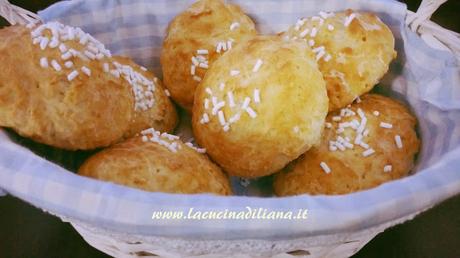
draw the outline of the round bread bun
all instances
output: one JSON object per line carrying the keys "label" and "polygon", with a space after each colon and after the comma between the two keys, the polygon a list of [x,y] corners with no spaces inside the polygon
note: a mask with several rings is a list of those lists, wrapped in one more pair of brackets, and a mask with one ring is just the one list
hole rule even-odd
{"label": "round bread bun", "polygon": [[[323,194],[329,195],[349,193],[375,187],[385,182],[407,176],[413,167],[416,153],[419,151],[420,143],[416,133],[416,119],[404,105],[387,97],[373,94],[363,95],[361,103],[352,104],[350,108],[345,108],[340,111],[330,113],[327,118],[326,128],[320,146],[311,149],[276,176],[274,183],[274,190],[277,196],[297,195],[306,193],[314,195]],[[401,149],[396,142],[399,135],[401,142]],[[362,116],[366,118],[365,126],[360,126],[363,122]],[[358,135],[362,135],[362,141],[357,140]],[[343,143],[348,139],[350,143]],[[343,147],[338,146],[338,141]],[[355,124],[352,129],[351,124]]]}
{"label": "round bread bun", "polygon": [[[161,56],[164,83],[171,93],[172,98],[179,104],[187,110],[191,111],[193,103],[194,92],[199,82],[204,76],[209,66],[227,50],[245,39],[256,35],[255,25],[249,17],[236,5],[232,4],[228,4],[221,0],[200,0],[193,4],[186,10],[173,19],[167,30],[163,45]],[[203,50],[208,53],[200,53]]]}
{"label": "round bread bun", "polygon": [[147,110],[140,110],[142,109],[135,110],[134,116],[124,136],[126,138],[131,138],[143,130],[149,128],[155,128],[155,130],[163,132],[172,132],[178,123],[178,115],[173,104],[167,95],[168,94],[161,82],[153,73],[138,65],[130,58],[118,56],[114,56],[113,59],[117,62],[123,65],[127,65],[133,68],[138,73],[142,75],[149,80],[155,83],[155,89],[153,92],[154,107]]}
{"label": "round bread bun", "polygon": [[177,136],[161,133],[152,129],[143,130],[142,135],[130,139],[126,141],[108,148],[96,154],[87,160],[79,169],[79,174],[81,175],[153,192],[182,193],[186,194],[201,193],[212,193],[220,195],[228,195],[232,194],[228,177],[223,173],[219,167],[212,163],[202,151],[192,145],[182,143]]}
{"label": "round bread bun", "polygon": [[204,79],[197,89],[193,109],[192,126],[197,143],[206,148],[212,159],[231,175],[250,178],[268,175],[277,171],[320,141],[328,106],[326,87],[310,49],[304,44],[294,41],[286,42],[275,36],[258,36],[238,45],[218,59],[206,74]]}
{"label": "round bread bun", "polygon": [[395,42],[393,35],[389,28],[373,13],[358,12],[350,10],[333,14],[321,12],[319,16],[315,16],[299,20],[296,25],[292,26],[281,36],[285,39],[296,39],[301,40],[311,47],[316,54],[316,58],[327,85],[330,112],[344,107],[351,103],[359,96],[370,91],[388,71],[391,60],[396,57]]}
{"label": "round bread bun", "polygon": [[[98,41],[78,28],[63,25],[55,21],[30,28],[19,26],[11,26],[0,30],[0,54],[2,58],[0,73],[0,126],[12,128],[21,135],[42,143],[68,150],[85,150],[108,146],[118,142],[124,138],[152,126],[168,131],[174,127],[177,119],[175,110],[160,84],[150,80],[154,76],[143,71],[129,59],[112,57],[107,49]],[[68,31],[73,32],[73,39],[69,39]]]}

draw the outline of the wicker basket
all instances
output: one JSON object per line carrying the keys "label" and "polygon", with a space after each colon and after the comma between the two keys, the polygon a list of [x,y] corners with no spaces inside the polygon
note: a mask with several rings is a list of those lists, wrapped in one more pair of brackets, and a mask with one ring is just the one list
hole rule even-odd
{"label": "wicker basket", "polygon": [[[82,221],[59,214],[53,214],[60,217],[63,221],[71,223],[87,242],[99,250],[115,257],[248,257],[348,257],[354,254],[379,233],[392,226],[411,219],[419,213],[431,207],[434,203],[420,210],[395,219],[389,220],[381,224],[346,232],[322,234],[306,237],[278,240],[257,239],[241,237],[240,239],[209,239],[203,240],[194,238],[157,236],[122,233],[98,226],[86,221]],[[431,16],[438,7],[447,0],[424,0],[416,13],[408,11],[406,19],[406,24],[412,31],[417,32],[426,43],[433,48],[451,51],[460,61],[460,38],[459,34],[442,28],[429,20]],[[40,18],[35,14],[10,4],[5,0],[0,0],[0,14],[11,24],[24,24],[41,22]]]}

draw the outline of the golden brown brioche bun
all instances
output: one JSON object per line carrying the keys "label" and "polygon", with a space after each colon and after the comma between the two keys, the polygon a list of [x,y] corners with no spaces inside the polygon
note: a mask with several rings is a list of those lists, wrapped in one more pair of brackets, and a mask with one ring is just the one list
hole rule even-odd
{"label": "golden brown brioche bun", "polygon": [[[249,37],[255,36],[256,32],[254,24],[250,18],[237,6],[232,4],[227,4],[223,1],[219,0],[200,0],[193,4],[186,10],[177,16],[170,24],[167,30],[163,45],[161,56],[164,83],[171,93],[172,98],[179,104],[190,112],[192,108],[195,89],[207,71],[206,67],[211,65],[219,56],[225,52],[223,48],[218,46],[225,42],[225,49],[228,49],[228,44],[234,45]],[[203,56],[202,65],[192,62],[192,58],[199,58],[199,56]],[[199,50],[207,50],[209,54],[200,54],[196,52]],[[193,69],[195,75],[192,75],[191,69]],[[191,67],[195,63],[195,68]],[[220,48],[219,54],[217,48]],[[206,59],[207,65],[204,65]]]}
{"label": "golden brown brioche bun", "polygon": [[284,39],[299,39],[309,45],[316,53],[320,69],[326,81],[329,100],[329,111],[336,110],[349,105],[357,97],[371,90],[379,81],[388,70],[391,60],[396,57],[395,44],[393,35],[389,28],[375,14],[349,10],[342,12],[334,13],[320,13],[321,15],[299,20],[297,24],[291,27],[281,35]]}
{"label": "golden brown brioche bun", "polygon": [[208,72],[196,91],[193,109],[192,125],[196,141],[205,148],[212,159],[231,175],[251,178],[268,175],[277,171],[314,145],[319,143],[328,107],[328,102],[325,83],[309,48],[304,43],[294,41],[286,42],[275,36],[260,36],[241,43],[218,59]]}
{"label": "golden brown brioche bun", "polygon": [[149,140],[154,134],[155,130],[146,130],[151,132],[131,139],[103,150],[90,158],[80,167],[79,174],[81,175],[153,192],[183,193],[187,194],[196,193],[212,193],[222,195],[228,195],[232,193],[228,177],[214,164],[203,154],[181,142],[173,136],[156,134],[158,140],[154,141]]}
{"label": "golden brown brioche bun", "polygon": [[[373,94],[363,96],[361,103],[352,104],[350,108],[343,109],[344,111],[329,113],[326,125],[332,128],[326,128],[320,146],[313,148],[307,152],[298,160],[277,175],[274,182],[275,193],[279,196],[297,195],[306,193],[314,195],[321,194],[344,194],[375,187],[385,182],[407,176],[414,165],[414,158],[419,149],[420,143],[415,130],[416,119],[403,104],[386,97]],[[363,136],[361,146],[355,143],[356,135],[362,135],[352,128],[344,127],[343,133],[339,128],[341,123],[356,123],[352,120],[363,121],[357,110],[362,111],[367,120],[363,135],[368,130],[368,136]],[[345,139],[348,137],[352,146],[347,147],[342,144],[344,151],[337,147],[338,135]],[[401,149],[397,144],[395,138],[399,135],[401,139]],[[365,148],[367,143],[369,149]]]}
{"label": "golden brown brioche bun", "polygon": [[139,109],[134,112],[134,117],[130,123],[128,130],[125,134],[125,138],[129,138],[148,128],[155,128],[155,130],[163,132],[172,132],[178,123],[178,115],[174,106],[174,105],[169,98],[160,80],[151,72],[143,68],[130,59],[126,57],[114,56],[113,59],[123,65],[129,65],[137,72],[141,74],[149,80],[155,82],[155,91],[153,91],[153,98],[155,101],[154,107],[144,111]]}
{"label": "golden brown brioche bun", "polygon": [[[0,126],[12,128],[21,135],[42,143],[65,149],[91,149],[107,146],[117,142],[146,124],[168,130],[173,127],[176,114],[160,86],[156,89],[155,82],[150,81],[131,67],[117,63],[101,43],[79,29],[52,22],[31,29],[21,26],[11,26],[0,30],[0,54],[2,58],[0,73]],[[74,39],[69,39],[68,31],[72,31]],[[153,119],[148,121],[142,116],[148,116]],[[160,116],[164,116],[162,122]]]}

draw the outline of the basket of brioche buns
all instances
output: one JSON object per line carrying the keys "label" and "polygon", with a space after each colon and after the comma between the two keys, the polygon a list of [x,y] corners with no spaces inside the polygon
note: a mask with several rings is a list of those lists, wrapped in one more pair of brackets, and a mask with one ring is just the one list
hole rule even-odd
{"label": "basket of brioche buns", "polygon": [[34,15],[3,0],[0,4],[0,13],[11,25],[0,30],[0,192],[11,194],[72,224],[90,245],[115,257],[350,257],[384,229],[410,219],[440,202],[460,192],[460,176],[456,170],[460,164],[460,36],[429,21],[429,17],[444,1],[423,1],[417,13],[408,11],[405,5],[391,0],[355,1],[274,1],[173,0],[139,1],[62,1]]}

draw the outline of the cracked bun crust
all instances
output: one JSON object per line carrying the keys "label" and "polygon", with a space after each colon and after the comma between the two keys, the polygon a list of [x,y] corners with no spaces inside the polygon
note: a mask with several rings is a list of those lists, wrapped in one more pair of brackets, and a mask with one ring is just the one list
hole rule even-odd
{"label": "cracked bun crust", "polygon": [[300,42],[286,42],[275,36],[259,36],[238,45],[218,59],[208,72],[196,91],[192,122],[195,138],[198,144],[206,149],[211,158],[231,175],[251,178],[273,174],[314,145],[319,143],[328,107],[328,101],[325,83],[309,48]]}
{"label": "cracked bun crust", "polygon": [[395,42],[393,35],[389,28],[374,13],[356,12],[348,9],[347,11],[335,13],[320,13],[320,15],[299,20],[297,24],[293,26],[281,35],[284,39],[299,39],[309,45],[315,51],[319,66],[327,85],[330,112],[342,108],[353,102],[355,98],[370,91],[388,71],[391,60],[396,57]]}
{"label": "cracked bun crust", "polygon": [[[281,196],[297,195],[306,193],[314,195],[323,194],[331,195],[336,194],[344,194],[371,188],[391,180],[399,179],[408,175],[414,165],[415,157],[419,150],[420,142],[415,131],[416,119],[403,104],[386,97],[373,94],[363,95],[362,103],[355,103],[344,111],[333,112],[328,115],[326,125],[331,127],[326,129],[320,146],[311,149],[300,158],[277,175],[274,182],[274,188],[276,195]],[[359,127],[363,121],[361,115],[365,116],[366,120],[363,134],[359,133]],[[360,142],[356,144],[356,139],[359,134],[363,135]],[[352,146],[342,141],[339,136],[345,141],[349,139]],[[401,141],[399,147],[396,139],[399,135]],[[344,128],[343,132],[336,132],[340,127]],[[358,125],[355,129],[350,126],[354,123]],[[352,120],[360,121],[358,124]]]}
{"label": "cracked bun crust", "polygon": [[[209,66],[228,49],[246,39],[256,35],[255,25],[251,19],[237,6],[233,4],[228,4],[220,0],[200,0],[193,4],[186,10],[178,15],[170,24],[167,30],[163,45],[161,56],[161,60],[164,84],[169,90],[173,99],[184,108],[190,112],[192,108],[194,93],[199,82],[204,76]],[[206,50],[207,53],[198,53],[199,50]]]}

